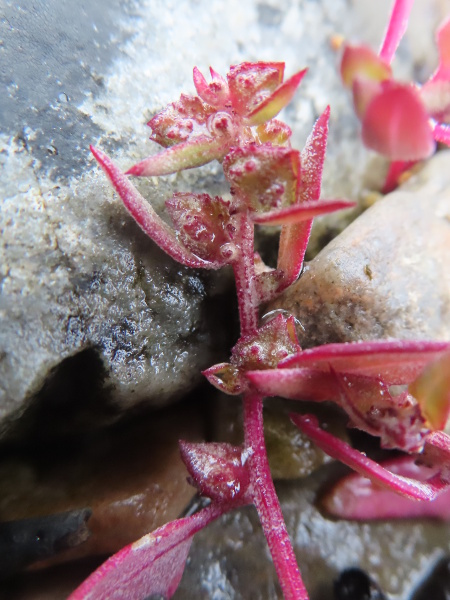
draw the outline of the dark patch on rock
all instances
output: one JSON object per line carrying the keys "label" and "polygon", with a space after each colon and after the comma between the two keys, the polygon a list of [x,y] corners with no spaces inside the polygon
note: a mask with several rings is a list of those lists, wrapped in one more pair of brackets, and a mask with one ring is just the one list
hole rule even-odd
{"label": "dark patch on rock", "polygon": [[28,0],[17,2],[6,1],[2,7],[0,57],[1,55],[0,84],[6,92],[0,99],[0,121],[3,130],[18,138],[33,157],[40,161],[42,169],[53,177],[68,177],[81,171],[87,160],[89,142],[99,136],[101,132],[91,119],[77,108],[85,98],[100,91],[103,85],[103,76],[121,44],[129,34],[119,26],[123,18],[133,16],[135,2],[117,0],[83,1],[75,3],[52,0],[37,4]]}

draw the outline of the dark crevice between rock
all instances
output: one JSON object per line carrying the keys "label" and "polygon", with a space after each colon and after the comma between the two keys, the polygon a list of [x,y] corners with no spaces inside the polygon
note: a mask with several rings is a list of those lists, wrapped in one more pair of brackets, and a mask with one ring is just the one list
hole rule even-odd
{"label": "dark crevice between rock", "polygon": [[64,359],[53,369],[42,386],[28,402],[27,407],[19,417],[15,416],[7,420],[3,426],[2,442],[14,442],[26,440],[27,445],[45,444],[52,440],[65,438],[82,433],[92,432],[117,418],[119,410],[111,400],[108,392],[107,371],[97,348],[87,348],[80,352]]}

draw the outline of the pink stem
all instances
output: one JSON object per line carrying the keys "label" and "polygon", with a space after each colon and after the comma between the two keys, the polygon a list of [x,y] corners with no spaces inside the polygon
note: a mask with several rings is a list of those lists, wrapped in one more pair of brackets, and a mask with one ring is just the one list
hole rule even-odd
{"label": "pink stem", "polygon": [[394,0],[393,6],[385,35],[379,54],[381,58],[390,64],[393,58],[397,48],[407,28],[409,17],[414,0]]}
{"label": "pink stem", "polygon": [[398,187],[399,183],[399,179],[401,175],[415,165],[419,161],[391,161],[389,168],[383,188],[381,190],[383,194],[387,194],[394,190]]}
{"label": "pink stem", "polygon": [[247,335],[256,332],[258,323],[258,296],[256,282],[256,276],[254,264],[254,227],[253,223],[249,217],[247,211],[243,211],[240,216],[240,252],[236,260],[233,264],[239,310],[241,330],[241,336]]}
{"label": "pink stem", "polygon": [[249,393],[244,398],[244,416],[245,446],[249,454],[249,470],[251,481],[251,490],[253,501],[258,512],[261,524],[269,547],[285,600],[308,600],[308,594],[303,583],[291,542],[289,537],[271,475],[264,441],[263,420],[263,398],[257,394]]}

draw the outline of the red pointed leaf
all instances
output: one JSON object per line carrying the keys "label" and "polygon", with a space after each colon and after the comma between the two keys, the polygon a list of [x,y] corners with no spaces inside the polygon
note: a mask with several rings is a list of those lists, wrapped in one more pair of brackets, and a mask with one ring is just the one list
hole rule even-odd
{"label": "red pointed leaf", "polygon": [[328,344],[305,350],[280,362],[279,367],[290,369],[294,367],[311,368],[327,371],[331,365],[336,372],[351,373],[380,378],[389,384],[400,385],[410,383],[430,361],[434,360],[450,349],[450,342],[444,342],[398,340],[378,340],[369,342],[360,342],[337,344]]}
{"label": "red pointed leaf", "polygon": [[249,473],[242,456],[242,448],[223,443],[191,443],[180,441],[181,456],[200,493],[220,503],[243,503],[249,484]]}
{"label": "red pointed leaf", "polygon": [[[337,517],[352,520],[374,520],[424,518],[436,518],[446,520],[450,520],[450,487],[444,490],[433,500],[429,502],[422,502],[402,496],[392,491],[382,487],[363,476],[355,473],[342,478],[321,500],[321,504],[330,515]],[[429,480],[438,473],[438,469],[431,469],[416,464],[414,457],[407,456],[384,462],[381,466],[396,475],[421,482]]]}
{"label": "red pointed leaf", "polygon": [[310,220],[317,216],[343,209],[354,207],[356,203],[343,200],[323,200],[321,201],[305,202],[284,208],[253,216],[253,221],[258,224],[273,225],[273,226],[297,223]]}
{"label": "red pointed leaf", "polygon": [[392,61],[397,48],[407,28],[409,17],[413,4],[414,0],[394,0],[393,6],[387,29],[380,51],[380,57],[388,63]]}
{"label": "red pointed leaf", "polygon": [[432,78],[433,81],[440,80],[450,80],[450,18],[447,18],[440,26],[437,32],[437,43],[439,54],[439,66]]}
{"label": "red pointed leaf", "polygon": [[320,200],[322,175],[325,158],[329,125],[330,109],[328,105],[324,111],[315,123],[312,131],[307,140],[304,148],[301,153],[300,201],[316,201]]}
{"label": "red pointed leaf", "polygon": [[231,142],[228,137],[214,137],[200,136],[167,149],[160,153],[153,155],[131,167],[126,173],[127,175],[142,176],[157,176],[171,174],[186,169],[197,167],[208,163],[216,159],[219,160],[227,153]]}
{"label": "red pointed leaf", "polygon": [[91,151],[106,174],[128,210],[138,224],[151,239],[170,256],[175,260],[187,266],[198,268],[202,267],[214,269],[219,268],[219,264],[208,262],[196,256],[180,244],[173,231],[156,213],[150,205],[130,182],[128,178],[111,160],[106,154],[91,146]]}
{"label": "red pointed leaf", "polygon": [[321,429],[315,416],[307,415],[291,414],[291,421],[302,431],[307,435],[325,452],[333,458],[337,459],[378,485],[392,489],[398,493],[413,499],[430,501],[437,497],[438,493],[445,487],[437,482],[424,483],[392,473],[379,464],[353,448],[346,443]]}
{"label": "red pointed leaf", "polygon": [[232,395],[238,395],[245,391],[246,386],[245,381],[243,383],[241,374],[238,368],[228,363],[220,363],[209,368],[202,372],[202,373],[214,387],[227,394]]}
{"label": "red pointed leaf", "polygon": [[351,45],[346,45],[343,54],[340,69],[342,80],[345,86],[352,88],[355,80],[356,79],[370,80],[375,82],[379,82],[391,78],[392,73],[389,64],[381,58],[369,47],[362,45],[357,46]]}
{"label": "red pointed leaf", "polygon": [[193,74],[194,85],[199,96],[204,102],[216,108],[223,108],[228,100],[229,98],[229,90],[226,81],[212,70],[211,69],[212,81],[209,85],[205,78],[198,69],[197,67],[194,67]]}
{"label": "red pointed leaf", "polygon": [[290,102],[294,95],[296,90],[308,69],[304,69],[297,73],[284,82],[268,97],[262,102],[248,115],[246,120],[248,124],[252,126],[261,124],[272,119]]}
{"label": "red pointed leaf", "polygon": [[232,66],[227,76],[231,99],[234,108],[240,116],[246,116],[258,107],[282,82],[284,73],[284,63],[268,62],[259,62],[255,63],[245,62],[238,65]]}
{"label": "red pointed leaf", "polygon": [[[362,137],[366,146],[386,156],[392,160],[420,160],[428,157],[434,152],[435,146],[433,139],[432,131],[425,108],[421,101],[417,91],[412,86],[390,82],[384,82],[382,91],[372,99],[367,108],[362,125]],[[410,124],[414,122],[414,128]]]}
{"label": "red pointed leaf", "polygon": [[227,510],[227,506],[221,509],[214,506],[210,506],[202,511],[184,519],[180,519],[167,524],[130,545],[124,548],[105,562],[70,596],[68,600],[142,600],[152,595],[160,595],[168,599],[174,594],[181,578],[193,535]]}

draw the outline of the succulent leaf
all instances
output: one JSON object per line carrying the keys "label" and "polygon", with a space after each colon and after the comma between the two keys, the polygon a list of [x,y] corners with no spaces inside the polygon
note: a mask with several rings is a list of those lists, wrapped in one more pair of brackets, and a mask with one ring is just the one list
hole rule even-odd
{"label": "succulent leaf", "polygon": [[246,116],[262,104],[262,102],[274,92],[283,80],[284,72],[284,63],[270,62],[245,62],[238,65],[232,66],[227,76],[231,100],[234,109],[240,116]]}
{"label": "succulent leaf", "polygon": [[353,45],[346,45],[344,51],[341,62],[340,71],[342,80],[345,86],[351,89],[356,79],[361,79],[376,82],[380,82],[391,78],[392,72],[388,63],[381,58],[370,48],[364,45],[355,46]]}
{"label": "succulent leaf", "polygon": [[255,132],[261,144],[268,143],[275,145],[283,145],[288,141],[292,134],[290,127],[284,123],[276,119],[272,119],[256,127]]}
{"label": "succulent leaf", "polygon": [[409,391],[418,401],[423,413],[430,425],[434,429],[444,429],[450,414],[450,353],[447,353],[436,361],[429,364],[424,370],[409,386]]}
{"label": "succulent leaf", "polygon": [[212,82],[208,84],[205,78],[196,66],[194,67],[193,74],[194,85],[199,96],[204,102],[218,109],[224,108],[229,100],[229,90],[226,81],[214,71],[211,69]]}

